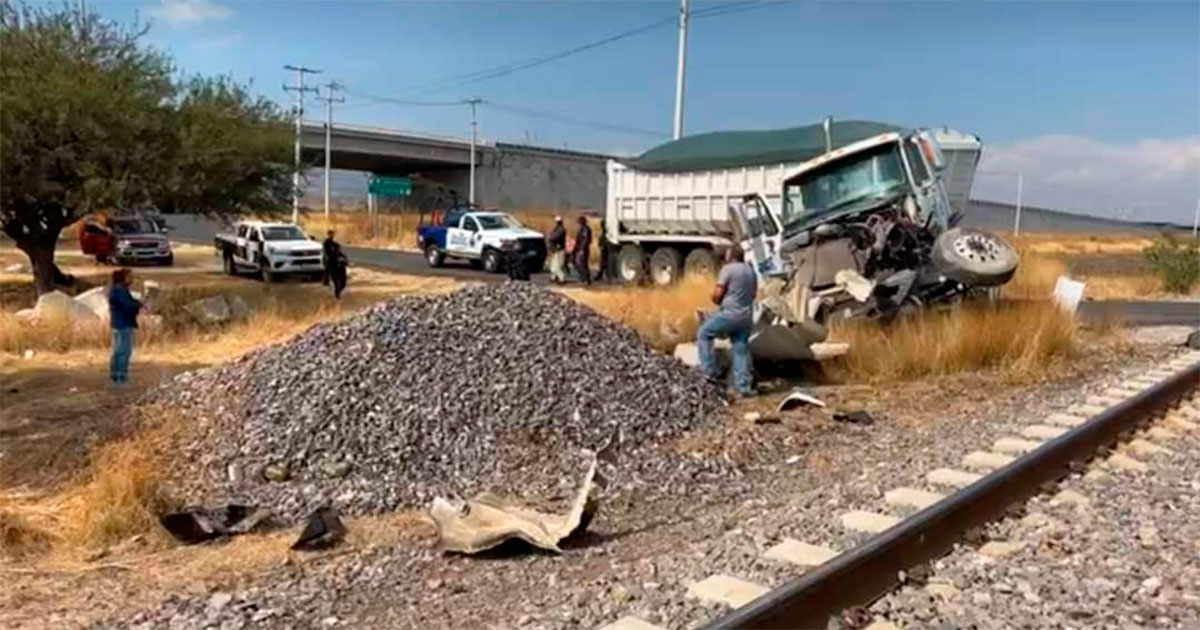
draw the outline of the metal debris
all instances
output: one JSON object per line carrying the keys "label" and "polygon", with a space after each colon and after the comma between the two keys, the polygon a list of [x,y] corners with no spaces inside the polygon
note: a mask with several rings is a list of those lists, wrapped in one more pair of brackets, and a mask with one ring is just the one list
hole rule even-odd
{"label": "metal debris", "polygon": [[589,500],[598,463],[594,459],[566,514],[560,515],[548,514],[523,507],[486,493],[460,504],[440,497],[434,499],[429,513],[438,531],[443,550],[471,554],[491,549],[511,539],[521,539],[536,547],[560,553],[559,542],[584,530],[595,514],[597,502]]}
{"label": "metal debris", "polygon": [[329,506],[325,506],[315,511],[309,518],[297,541],[292,546],[292,550],[304,550],[308,551],[324,549],[336,545],[345,537],[346,529],[339,516],[337,510]]}
{"label": "metal debris", "polygon": [[196,544],[217,538],[245,533],[256,530],[266,525],[271,517],[271,512],[263,507],[230,504],[219,508],[211,509],[200,507],[195,507],[161,517],[160,521],[164,528],[177,539],[187,544]]}

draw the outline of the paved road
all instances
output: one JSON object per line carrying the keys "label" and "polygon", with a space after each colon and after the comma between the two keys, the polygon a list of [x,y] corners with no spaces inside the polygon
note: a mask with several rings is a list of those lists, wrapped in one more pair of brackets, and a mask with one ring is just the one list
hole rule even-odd
{"label": "paved road", "polygon": [[[1156,325],[1185,325],[1200,328],[1200,301],[1085,301],[1080,306],[1080,315],[1084,320],[1094,323],[1115,320],[1127,325],[1147,326]],[[451,262],[444,268],[430,268],[420,254],[399,251],[346,246],[345,251],[353,263],[412,275],[439,276],[478,280],[495,280],[505,277],[472,269],[463,262]],[[168,216],[168,223],[172,228],[172,238],[186,242],[210,245],[220,225],[212,220],[183,215]],[[535,275],[535,282],[546,283],[549,277],[545,273]]]}

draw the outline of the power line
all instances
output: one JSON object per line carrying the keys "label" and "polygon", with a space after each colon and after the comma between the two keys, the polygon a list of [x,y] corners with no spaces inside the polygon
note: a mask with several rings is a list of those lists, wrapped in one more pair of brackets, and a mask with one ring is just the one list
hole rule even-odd
{"label": "power line", "polygon": [[[492,67],[434,82],[408,88],[409,94],[413,96],[447,89],[481,81],[493,79],[527,69],[553,62],[598,47],[621,40],[677,22],[678,17],[673,15],[591,42],[555,53]],[[788,0],[748,0],[740,2],[734,2],[691,12],[692,19],[702,19],[780,4]]]}
{"label": "power line", "polygon": [[505,112],[564,123],[624,133],[662,138],[670,137],[669,133],[609,123],[588,120],[566,116],[559,114],[517,106],[502,104],[487,100],[484,104],[489,107]]}

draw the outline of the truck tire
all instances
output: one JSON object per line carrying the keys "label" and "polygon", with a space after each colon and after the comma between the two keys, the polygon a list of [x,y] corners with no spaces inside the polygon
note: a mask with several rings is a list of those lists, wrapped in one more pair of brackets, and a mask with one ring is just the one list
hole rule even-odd
{"label": "truck tire", "polygon": [[932,260],[935,268],[947,277],[969,287],[1000,286],[1009,281],[1015,273],[1019,260],[1017,252],[1005,241],[990,233],[966,228],[953,228],[941,234],[935,242],[932,253]]}
{"label": "truck tire", "polygon": [[625,284],[640,284],[646,276],[646,263],[644,251],[640,245],[632,244],[627,244],[622,246],[618,254],[617,267],[617,275]]}
{"label": "truck tire", "polygon": [[685,276],[694,276],[707,279],[711,278],[717,274],[718,268],[716,254],[712,249],[705,247],[698,247],[689,252],[684,261],[684,272]]}
{"label": "truck tire", "polygon": [[223,257],[223,269],[226,274],[230,276],[236,275],[237,269],[231,253],[226,252]]}
{"label": "truck tire", "polygon": [[261,264],[261,273],[262,281],[269,284],[275,282],[275,275],[271,271],[269,265],[269,261],[264,261]]}
{"label": "truck tire", "polygon": [[438,268],[443,266],[445,259],[445,254],[436,244],[431,243],[426,246],[425,252],[425,256],[427,263],[430,267]]}
{"label": "truck tire", "polygon": [[683,259],[679,250],[672,246],[661,246],[654,251],[650,259],[650,278],[657,286],[670,286],[680,279],[683,266]]}
{"label": "truck tire", "polygon": [[500,254],[496,249],[488,249],[483,251],[482,258],[482,262],[483,270],[488,273],[497,273],[501,270],[502,262]]}

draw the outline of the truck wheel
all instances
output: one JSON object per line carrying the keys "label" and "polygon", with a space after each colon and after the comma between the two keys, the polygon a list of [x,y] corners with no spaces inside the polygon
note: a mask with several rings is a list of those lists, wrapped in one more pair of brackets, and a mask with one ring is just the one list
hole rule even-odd
{"label": "truck wheel", "polygon": [[426,247],[425,256],[427,262],[430,267],[439,268],[444,264],[445,254],[438,248],[436,244],[431,243]]}
{"label": "truck wheel", "polygon": [[656,285],[665,286],[675,283],[680,277],[682,266],[682,256],[676,247],[669,246],[663,246],[656,249],[650,259],[650,277]]}
{"label": "truck wheel", "polygon": [[632,244],[626,244],[619,250],[617,269],[620,279],[627,284],[638,284],[643,280],[646,274],[646,263],[644,251],[640,245]]}
{"label": "truck wheel", "polygon": [[223,257],[223,269],[226,274],[231,276],[236,275],[237,271],[232,255],[227,252]]}
{"label": "truck wheel", "polygon": [[694,276],[708,279],[717,274],[717,261],[715,253],[711,249],[704,247],[699,247],[689,252],[684,261],[684,270],[685,276]]}
{"label": "truck wheel", "polygon": [[483,270],[483,261],[480,259],[471,259],[467,262],[471,268],[477,270]]}
{"label": "truck wheel", "polygon": [[264,283],[273,283],[275,279],[274,275],[270,270],[268,261],[263,261],[261,269],[261,276]]}
{"label": "truck wheel", "polygon": [[1008,243],[996,236],[986,232],[965,228],[953,228],[941,234],[935,242],[932,253],[932,260],[935,268],[947,277],[967,286],[976,287],[999,286],[1009,281],[1015,273],[1019,260],[1018,254]]}
{"label": "truck wheel", "polygon": [[498,250],[492,249],[488,249],[483,252],[482,263],[484,271],[491,273],[497,273],[500,271],[501,261]]}

